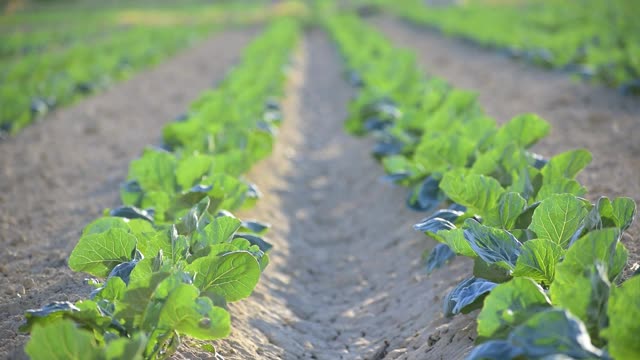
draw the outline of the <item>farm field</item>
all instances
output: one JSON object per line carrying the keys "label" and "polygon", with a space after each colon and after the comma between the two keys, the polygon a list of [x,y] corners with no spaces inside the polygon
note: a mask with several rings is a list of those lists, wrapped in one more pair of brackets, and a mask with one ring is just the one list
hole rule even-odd
{"label": "farm field", "polygon": [[436,29],[444,34],[460,38],[480,46],[497,50],[509,56],[538,66],[558,69],[607,86],[618,87],[622,93],[638,93],[640,89],[640,60],[637,55],[640,51],[638,47],[640,29],[632,16],[640,10],[637,2],[622,0],[601,1],[597,0],[587,0],[579,2],[570,2],[547,0],[541,2],[525,1],[492,2],[488,1],[468,1],[459,6],[426,6],[425,2],[413,0],[402,0],[393,2],[379,1],[374,3],[419,26]]}
{"label": "farm field", "polygon": [[[160,60],[144,64],[125,77],[40,114],[0,139],[0,337],[0,358],[13,359],[435,359],[636,359],[640,354],[634,335],[640,328],[640,259],[639,224],[633,221],[640,196],[639,132],[640,104],[637,97],[598,83],[584,82],[403,21],[391,12],[377,11],[371,16],[361,2],[251,2],[241,5],[215,4],[215,17],[201,14],[199,40],[182,43]],[[184,31],[192,25],[175,25],[182,11],[143,2],[127,15],[139,21],[166,21]],[[0,18],[0,27],[28,31],[48,24],[26,10]],[[0,54],[18,62],[33,52],[59,51],[60,44],[46,40],[24,54],[0,45]]]}
{"label": "farm field", "polygon": [[107,6],[94,11],[90,8],[68,9],[56,7],[31,14],[20,14],[0,19],[0,27],[3,31],[0,48],[0,131],[4,134],[14,134],[49,111],[77,100],[88,94],[103,90],[113,83],[126,78],[140,69],[156,64],[181,49],[202,39],[223,26],[237,26],[263,21],[274,14],[257,4],[247,4],[238,6],[231,4],[211,6],[203,4],[167,5],[156,8]]}

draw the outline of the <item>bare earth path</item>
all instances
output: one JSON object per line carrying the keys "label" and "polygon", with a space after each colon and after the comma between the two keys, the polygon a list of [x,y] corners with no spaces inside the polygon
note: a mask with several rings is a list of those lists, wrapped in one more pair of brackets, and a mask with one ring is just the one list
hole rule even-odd
{"label": "bare earth path", "polygon": [[[219,343],[220,352],[229,359],[461,359],[470,350],[475,336],[473,314],[448,320],[441,317],[441,297],[470,270],[470,264],[462,258],[430,277],[424,276],[419,261],[419,252],[433,244],[411,231],[410,225],[421,216],[406,210],[402,202],[405,191],[378,183],[381,168],[368,155],[369,141],[352,139],[342,131],[346,101],[351,91],[337,75],[342,70],[331,46],[321,34],[314,33],[309,36],[298,66],[299,76],[290,93],[300,93],[288,99],[284,123],[274,155],[258,167],[250,176],[267,193],[256,209],[244,216],[255,216],[273,223],[276,228],[271,235],[275,248],[271,264],[253,297],[232,307],[234,330],[231,340]],[[537,112],[553,124],[552,134],[534,149],[546,156],[584,146],[594,153],[594,161],[581,178],[594,194],[612,196],[628,195],[640,200],[640,167],[635,157],[640,150],[635,140],[640,122],[640,107],[634,99],[621,97],[609,90],[573,82],[564,76],[531,68],[504,58],[386,20],[375,22],[399,44],[417,50],[421,64],[460,87],[479,91],[481,101],[489,113],[503,122],[521,112]],[[630,264],[638,260],[638,244],[635,238],[639,227],[637,223],[625,241],[631,249]],[[181,355],[191,359],[197,354],[185,352]]]}
{"label": "bare earth path", "polygon": [[[252,211],[239,215],[250,218],[256,217],[274,224],[269,240],[275,244],[270,263],[253,296],[230,306],[234,324],[232,337],[217,344],[222,355],[228,360],[253,359],[381,359],[388,353],[387,359],[400,358],[419,359],[460,358],[471,345],[472,328],[469,318],[461,317],[453,323],[455,331],[450,331],[441,317],[441,294],[460,280],[467,270],[464,262],[455,262],[449,270],[431,278],[424,276],[420,263],[420,253],[431,244],[423,235],[413,231],[411,225],[422,216],[407,209],[403,203],[405,190],[381,183],[382,168],[369,154],[371,142],[354,138],[343,132],[347,101],[353,92],[340,76],[342,68],[334,48],[323,33],[313,32],[308,35],[296,64],[285,108],[285,117],[273,155],[256,167],[249,177],[258,184],[265,196]],[[185,351],[180,357],[197,359],[197,352]]]}
{"label": "bare earth path", "polygon": [[220,33],[158,66],[140,73],[132,78],[69,108],[61,109],[39,123],[24,130],[21,134],[0,144],[0,340],[0,358],[14,358],[23,356],[21,349],[27,337],[16,334],[24,309],[38,307],[55,300],[76,300],[89,290],[82,284],[84,275],[72,273],[66,265],[66,258],[77,241],[80,230],[90,221],[99,216],[105,207],[114,207],[120,204],[118,192],[120,182],[125,179],[129,161],[140,155],[146,145],[158,142],[162,124],[183,112],[199,93],[223,77],[255,32],[247,30]]}
{"label": "bare earth path", "polygon": [[[387,18],[376,18],[372,22],[398,46],[409,48],[416,52],[420,63],[429,74],[441,77],[457,87],[478,92],[480,101],[488,114],[503,122],[520,113],[535,112],[552,124],[551,134],[533,149],[547,157],[569,149],[584,148],[592,152],[593,161],[579,178],[593,196],[630,196],[640,205],[640,103],[639,97],[625,97],[618,94],[614,90],[590,85],[577,81],[573,81],[567,76],[514,61],[495,52],[474,47],[457,40],[443,37],[435,32]],[[640,221],[636,220],[624,242],[630,250],[629,265],[640,261]]]}

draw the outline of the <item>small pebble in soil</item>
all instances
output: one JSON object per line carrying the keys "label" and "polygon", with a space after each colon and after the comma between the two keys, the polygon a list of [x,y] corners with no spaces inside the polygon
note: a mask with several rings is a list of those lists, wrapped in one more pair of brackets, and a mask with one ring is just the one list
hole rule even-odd
{"label": "small pebble in soil", "polygon": [[28,278],[23,281],[22,284],[25,289],[30,289],[36,286],[35,282],[32,278]]}
{"label": "small pebble in soil", "polygon": [[391,351],[387,354],[388,357],[393,358],[404,354],[407,353],[407,349],[405,348],[398,348],[400,349],[395,349]]}

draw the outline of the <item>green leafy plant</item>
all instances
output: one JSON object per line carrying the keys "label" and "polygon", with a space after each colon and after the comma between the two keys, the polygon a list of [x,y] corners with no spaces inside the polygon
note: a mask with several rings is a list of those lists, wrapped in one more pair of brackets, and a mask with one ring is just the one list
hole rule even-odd
{"label": "green leafy plant", "polygon": [[[172,145],[172,151],[148,148],[141,157],[131,163],[129,176],[121,191],[124,206],[105,211],[105,215],[86,226],[68,261],[71,270],[90,274],[95,288],[89,298],[75,303],[57,302],[25,313],[26,320],[21,330],[33,334],[24,351],[34,359],[165,359],[176,351],[185,336],[206,341],[227,337],[231,330],[230,316],[226,308],[227,303],[244,299],[252,293],[269,261],[267,253],[272,247],[262,236],[269,226],[256,221],[242,221],[227,211],[250,205],[258,190],[240,177],[252,164],[269,154],[274,133],[263,130],[267,118],[270,126],[277,126],[280,116],[272,97],[280,95],[285,77],[282,70],[297,39],[298,27],[296,21],[283,19],[273,23],[247,50],[250,59],[259,51],[275,65],[267,68],[252,60],[245,61],[230,74],[219,92],[209,92],[195,102],[186,123],[197,121],[213,131],[199,133],[204,138],[229,134],[226,146],[198,148],[198,138]],[[226,122],[218,117],[197,117],[210,103],[217,103],[230,87],[247,85],[247,79],[237,74],[261,75],[262,91],[255,91],[246,102],[258,105],[238,115],[235,122]],[[263,131],[269,142],[256,144],[242,134]],[[238,111],[245,103],[235,104],[226,100],[226,110]],[[213,357],[219,357],[212,345],[207,345]]]}
{"label": "green leafy plant", "polygon": [[416,24],[438,28],[444,34],[458,37],[492,49],[497,49],[511,57],[523,60],[538,66],[561,69],[610,86],[618,86],[623,93],[640,94],[640,61],[636,55],[640,49],[640,29],[632,14],[640,11],[639,3],[622,0],[601,1],[589,0],[578,2],[565,2],[549,0],[537,1],[525,1],[499,4],[479,1],[462,3],[453,6],[441,7],[427,6],[424,2],[415,0],[388,1],[383,0],[365,1],[376,4],[389,11]]}
{"label": "green leafy plant", "polygon": [[[351,103],[346,129],[357,136],[370,132],[380,141],[372,151],[388,172],[386,180],[412,188],[407,203],[414,210],[429,211],[448,203],[450,207],[438,210],[415,225],[415,229],[440,242],[425,258],[428,272],[433,271],[452,259],[456,254],[473,258],[473,275],[460,283],[444,297],[444,314],[449,316],[481,309],[478,318],[478,347],[470,354],[469,359],[496,359],[547,358],[561,355],[575,359],[609,358],[607,348],[614,333],[636,329],[631,322],[611,322],[616,315],[610,304],[611,293],[616,295],[628,254],[619,239],[635,217],[636,206],[632,199],[622,197],[611,200],[603,197],[592,203],[583,198],[587,191],[575,178],[591,162],[591,154],[584,150],[573,150],[545,159],[528,149],[549,132],[549,125],[534,114],[518,115],[500,127],[484,114],[473,94],[453,89],[440,80],[427,77],[418,71],[411,55],[393,48],[384,38],[352,16],[332,16],[324,21],[345,56],[351,79],[357,74],[358,98]],[[619,346],[620,360],[640,356],[632,349],[627,353]],[[626,295],[629,288],[623,283]]]}
{"label": "green leafy plant", "polygon": [[[261,4],[238,3],[208,5],[196,4],[175,4],[157,9],[147,9],[142,13],[134,6],[128,5],[111,6],[93,11],[71,8],[55,11],[26,11],[5,16],[0,21],[3,30],[0,36],[0,132],[14,134],[52,109],[69,104],[90,93],[99,91],[145,67],[156,64],[221,27],[264,20],[279,14],[275,10],[266,8]],[[246,95],[255,99],[256,94]]]}

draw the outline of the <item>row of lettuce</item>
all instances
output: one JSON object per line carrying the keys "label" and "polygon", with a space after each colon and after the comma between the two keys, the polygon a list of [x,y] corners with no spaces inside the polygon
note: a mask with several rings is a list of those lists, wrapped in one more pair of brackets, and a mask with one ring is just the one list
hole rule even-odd
{"label": "row of lettuce", "polygon": [[620,87],[624,93],[640,93],[640,27],[634,16],[640,11],[640,3],[634,1],[618,0],[602,1],[598,0],[570,1],[559,1],[553,0],[501,3],[477,1],[442,7],[427,6],[424,1],[412,0],[391,1],[375,0],[383,7],[417,24],[436,27],[446,34],[464,38],[484,46],[503,50],[510,56],[524,59],[538,65],[571,71],[609,86]]}
{"label": "row of lettuce", "polygon": [[0,129],[5,132],[14,134],[37,118],[55,107],[68,104],[81,97],[100,89],[104,89],[111,83],[127,77],[135,71],[158,62],[211,30],[211,26],[201,27],[160,28],[143,26],[123,31],[118,31],[92,42],[79,42],[63,50],[43,54],[35,53],[6,62],[0,72]]}
{"label": "row of lettuce", "polygon": [[14,134],[52,109],[70,103],[86,95],[105,88],[114,82],[128,77],[138,70],[156,64],[221,27],[236,24],[244,25],[262,21],[279,13],[298,11],[289,4],[267,8],[263,4],[243,2],[239,4],[195,5],[186,6],[174,5],[164,8],[142,10],[130,7],[122,7],[100,11],[72,10],[61,12],[28,12],[0,19],[0,28],[7,28],[7,32],[0,35],[0,55],[8,55],[0,58],[0,133]]}
{"label": "row of lettuce", "polygon": [[7,60],[14,59],[24,56],[39,53],[45,53],[52,50],[65,48],[74,44],[84,42],[88,39],[98,39],[122,28],[116,24],[93,23],[87,24],[82,22],[74,26],[71,25],[46,29],[36,29],[29,31],[25,31],[15,30],[0,34],[0,61],[6,62]]}
{"label": "row of lettuce", "polygon": [[[140,158],[131,163],[127,180],[121,188],[122,207],[105,211],[105,215],[86,226],[68,261],[71,270],[90,274],[93,278],[89,282],[94,288],[88,299],[75,302],[56,302],[25,313],[26,321],[21,330],[32,334],[25,351],[33,359],[166,359],[178,349],[184,337],[201,340],[212,340],[227,337],[231,330],[226,304],[245,298],[251,294],[268,262],[267,252],[272,246],[261,237],[269,225],[254,221],[242,221],[229,212],[251,206],[259,196],[259,191],[242,176],[256,162],[269,154],[281,115],[277,101],[283,94],[289,60],[298,38],[299,26],[294,20],[278,19],[244,50],[242,62],[231,71],[217,88],[203,93],[184,116],[163,128],[163,147],[146,149]],[[199,346],[218,357],[211,342],[201,342]]]}
{"label": "row of lettuce", "polygon": [[527,149],[549,133],[550,125],[534,114],[518,115],[501,126],[484,113],[473,93],[453,88],[441,79],[427,76],[419,70],[413,53],[393,47],[383,36],[354,17],[349,15],[327,17],[326,24],[346,60],[349,80],[360,88],[358,96],[351,104],[346,127],[352,135],[371,133],[378,139],[372,153],[382,162],[387,173],[386,180],[410,187],[407,205],[417,211],[436,211],[414,227],[440,243],[426,256],[428,271],[441,267],[457,254],[474,259],[473,275],[463,281],[444,297],[444,312],[448,316],[479,309],[477,346],[468,359],[570,359],[635,359],[640,357],[640,348],[636,336],[640,328],[640,275],[621,282],[628,252],[619,240],[633,220],[637,207],[632,199],[623,197],[611,200],[602,196],[594,204],[585,199],[586,189],[574,178],[591,160],[591,154],[584,150],[573,150],[545,159]]}
{"label": "row of lettuce", "polygon": [[[191,3],[183,3],[145,6],[141,4],[76,4],[72,7],[65,3],[51,4],[42,8],[32,8],[0,17],[0,63],[39,53],[43,54],[52,51],[60,51],[77,44],[91,44],[116,32],[139,27],[171,27],[176,28],[207,23],[243,23],[254,22],[266,17],[273,8],[265,8],[263,3],[251,0],[238,1],[212,5]],[[291,11],[291,3],[287,6]]]}

